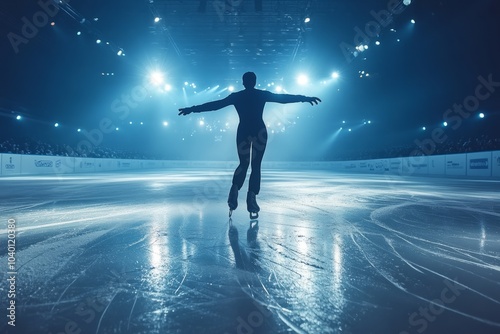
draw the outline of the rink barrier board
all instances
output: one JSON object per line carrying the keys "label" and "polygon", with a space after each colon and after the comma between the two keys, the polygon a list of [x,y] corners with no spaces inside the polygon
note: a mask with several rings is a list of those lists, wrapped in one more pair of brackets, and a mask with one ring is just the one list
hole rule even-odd
{"label": "rink barrier board", "polygon": [[[491,152],[481,152],[434,156],[416,156],[410,157],[366,160],[338,161],[287,162],[279,161],[265,161],[261,166],[265,169],[309,169],[328,170],[336,172],[374,174],[389,174],[405,176],[418,175],[462,177],[469,177],[500,178],[500,150]],[[112,159],[48,156],[9,154],[1,153],[0,158],[0,176],[27,175],[46,175],[80,173],[91,173],[136,170],[187,168],[204,168],[234,170],[239,162],[231,161],[190,161],[174,160]]]}

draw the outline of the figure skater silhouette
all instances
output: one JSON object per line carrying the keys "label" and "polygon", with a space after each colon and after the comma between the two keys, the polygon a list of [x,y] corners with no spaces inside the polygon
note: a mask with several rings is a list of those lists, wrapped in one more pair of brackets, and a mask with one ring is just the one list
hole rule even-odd
{"label": "figure skater silhouette", "polygon": [[257,219],[260,209],[256,201],[256,195],[259,194],[261,179],[261,164],[266,147],[268,136],[265,124],[262,117],[264,108],[266,102],[286,103],[309,102],[312,106],[322,101],[316,97],[309,97],[301,95],[277,94],[267,91],[256,89],[256,75],[252,72],[248,72],[243,75],[243,85],[245,89],[231,94],[223,99],[205,103],[200,105],[189,107],[179,109],[179,115],[187,115],[191,113],[197,113],[217,110],[233,104],[239,116],[240,121],[238,126],[236,140],[239,164],[234,173],[231,187],[228,198],[228,204],[230,211],[229,216],[237,208],[238,204],[237,200],[238,196],[238,192],[242,187],[245,180],[249,164],[252,166],[247,195],[247,210],[249,211],[251,219]]}

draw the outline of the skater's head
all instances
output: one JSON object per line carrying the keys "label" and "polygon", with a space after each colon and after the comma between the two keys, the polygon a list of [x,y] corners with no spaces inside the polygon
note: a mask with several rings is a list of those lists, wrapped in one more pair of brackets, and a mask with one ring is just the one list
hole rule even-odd
{"label": "skater's head", "polygon": [[246,72],[243,76],[243,84],[246,89],[250,89],[255,87],[256,83],[256,77],[255,73],[251,72]]}

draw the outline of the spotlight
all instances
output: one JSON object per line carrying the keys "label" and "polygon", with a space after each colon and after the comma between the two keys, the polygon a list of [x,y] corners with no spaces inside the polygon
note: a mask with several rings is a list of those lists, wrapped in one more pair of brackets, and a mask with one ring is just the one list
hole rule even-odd
{"label": "spotlight", "polygon": [[403,0],[403,4],[407,6],[411,4],[411,0]]}
{"label": "spotlight", "polygon": [[358,45],[357,47],[356,45],[356,50],[360,52],[366,51],[365,50],[365,45]]}
{"label": "spotlight", "polygon": [[168,126],[168,122],[166,121],[164,121],[163,124],[163,126],[166,126],[164,127]]}
{"label": "spotlight", "polygon": [[234,90],[234,85],[233,87],[232,85],[228,87],[228,90],[231,92],[235,91]]}
{"label": "spotlight", "polygon": [[380,41],[376,41],[375,44],[378,46],[381,44]]}
{"label": "spotlight", "polygon": [[118,56],[122,56],[123,52],[122,50],[119,50],[117,53]]}
{"label": "spotlight", "polygon": [[421,130],[426,131],[426,127],[425,126],[421,128],[423,129]]}
{"label": "spotlight", "polygon": [[332,73],[331,77],[334,79],[338,79],[340,75],[338,75],[340,74],[336,71]]}
{"label": "spotlight", "polygon": [[304,20],[305,23],[308,23],[312,20],[308,17],[306,17]]}
{"label": "spotlight", "polygon": [[100,44],[102,41],[99,39],[97,39],[96,42],[98,44]]}
{"label": "spotlight", "polygon": [[134,123],[131,121],[128,123],[131,125]]}
{"label": "spotlight", "polygon": [[81,31],[79,31],[76,33],[78,37],[79,36],[81,35]]}
{"label": "spotlight", "polygon": [[415,24],[416,22],[413,18],[411,21],[412,24]]}
{"label": "spotlight", "polygon": [[479,118],[483,119],[485,116],[485,114],[484,113],[480,113],[479,116]]}
{"label": "spotlight", "polygon": [[100,19],[97,17],[95,17],[94,20],[96,22]]}
{"label": "spotlight", "polygon": [[21,120],[22,117],[19,115],[16,117],[16,120]]}
{"label": "spotlight", "polygon": [[202,120],[200,120],[199,123],[200,126],[202,126],[206,123]]}
{"label": "spotlight", "polygon": [[445,122],[443,122],[443,126],[446,127],[448,126],[448,124],[445,120]]}
{"label": "spotlight", "polygon": [[58,128],[56,127],[59,127],[59,123],[55,123],[54,126],[54,127]]}
{"label": "spotlight", "polygon": [[170,84],[166,84],[164,87],[165,91],[171,91],[172,90],[172,86]]}
{"label": "spotlight", "polygon": [[158,71],[155,71],[150,74],[150,81],[152,84],[157,86],[163,83],[163,73],[162,73]]}
{"label": "spotlight", "polygon": [[115,130],[118,131],[119,131],[119,128],[117,126]]}
{"label": "spotlight", "polygon": [[297,83],[300,85],[305,85],[309,82],[309,78],[306,75],[302,74],[297,77]]}
{"label": "spotlight", "polygon": [[154,22],[157,23],[161,20],[159,17],[155,17]]}
{"label": "spotlight", "polygon": [[353,130],[349,128],[348,131],[351,132]]}
{"label": "spotlight", "polygon": [[140,125],[143,125],[143,122],[140,122]]}
{"label": "spotlight", "polygon": [[78,130],[77,128],[77,132],[81,132],[81,131],[80,127]]}
{"label": "spotlight", "polygon": [[51,22],[50,26],[51,24],[51,26],[55,26],[55,22]]}
{"label": "spotlight", "polygon": [[371,124],[371,122],[372,121],[368,120],[368,124]]}
{"label": "spotlight", "polygon": [[275,90],[277,93],[281,93],[283,90],[281,86],[276,86]]}

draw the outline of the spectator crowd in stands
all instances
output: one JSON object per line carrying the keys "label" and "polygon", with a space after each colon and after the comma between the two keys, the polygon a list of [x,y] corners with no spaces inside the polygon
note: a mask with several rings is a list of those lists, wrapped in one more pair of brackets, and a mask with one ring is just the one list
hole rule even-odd
{"label": "spectator crowd in stands", "polygon": [[38,140],[34,140],[29,138],[21,140],[22,142],[10,138],[5,140],[0,140],[0,153],[6,153],[32,155],[61,156],[98,158],[131,159],[155,159],[155,157],[138,153],[98,146],[93,148],[92,151],[82,152],[74,149],[66,145],[55,144],[51,144]]}
{"label": "spectator crowd in stands", "polygon": [[450,139],[442,143],[434,143],[422,148],[414,144],[400,145],[388,147],[382,150],[375,150],[335,152],[330,158],[330,160],[361,160],[385,158],[407,157],[417,155],[439,155],[475,152],[500,150],[500,138],[492,138],[482,134],[479,138],[461,138],[454,140]]}
{"label": "spectator crowd in stands", "polygon": [[[436,143],[425,150],[420,149],[416,144],[410,145],[404,145],[388,147],[382,150],[368,150],[362,151],[358,150],[348,151],[333,151],[330,155],[323,157],[323,160],[361,160],[385,158],[407,157],[413,155],[438,155],[500,150],[500,138],[491,138],[485,135],[479,136],[481,137],[453,140],[448,140],[440,144]],[[94,148],[89,152],[79,152],[66,145],[54,144],[50,144],[39,140],[27,139],[20,141],[16,141],[12,139],[0,140],[0,153],[23,154],[30,155],[64,156],[79,157],[128,159],[171,159],[171,157],[161,156],[153,156],[148,154],[108,148],[99,146]]]}

